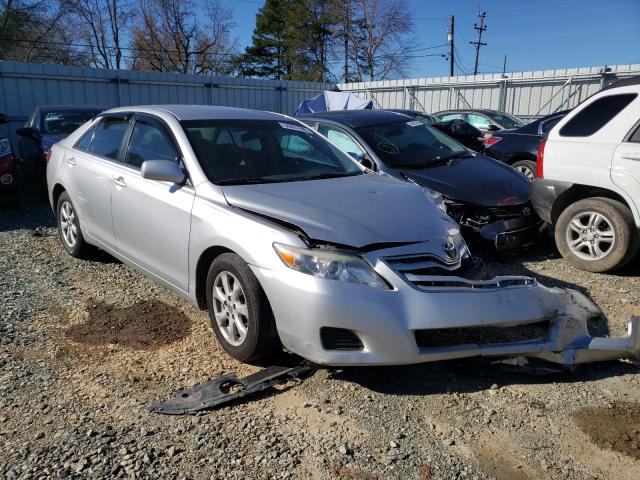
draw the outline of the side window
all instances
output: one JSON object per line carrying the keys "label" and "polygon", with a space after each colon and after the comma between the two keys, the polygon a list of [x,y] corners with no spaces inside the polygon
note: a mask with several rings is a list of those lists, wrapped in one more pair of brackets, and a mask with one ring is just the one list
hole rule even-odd
{"label": "side window", "polygon": [[462,114],[460,113],[446,113],[448,114],[443,114],[438,116],[439,120],[442,121],[447,121],[451,120],[462,119]]}
{"label": "side window", "polygon": [[92,153],[114,159],[117,159],[124,135],[127,129],[129,124],[128,120],[119,118],[113,118],[105,117],[96,128],[89,150]]}
{"label": "side window", "polygon": [[355,140],[346,132],[335,127],[324,125],[320,125],[318,131],[329,140],[344,151],[351,154],[355,154],[359,156],[364,156],[365,152]]}
{"label": "side window", "polygon": [[75,145],[75,148],[86,151],[90,151],[90,147],[93,137],[94,133],[96,130],[97,126],[94,126],[87,131],[80,139]]}
{"label": "side window", "polygon": [[572,137],[582,137],[589,136],[595,133],[603,127],[610,121],[637,97],[637,93],[623,94],[611,95],[599,98],[580,111],[563,126],[559,132],[561,136]]}
{"label": "side window", "polygon": [[169,160],[177,162],[179,158],[178,152],[171,138],[166,130],[162,126],[142,121],[136,121],[130,139],[125,159],[125,163],[140,169],[143,162],[149,160]]}
{"label": "side window", "polygon": [[470,113],[466,115],[466,121],[476,128],[482,130],[487,130],[492,123],[488,118],[482,115]]}
{"label": "side window", "polygon": [[635,132],[630,136],[629,141],[629,142],[640,143],[640,124],[635,130]]}

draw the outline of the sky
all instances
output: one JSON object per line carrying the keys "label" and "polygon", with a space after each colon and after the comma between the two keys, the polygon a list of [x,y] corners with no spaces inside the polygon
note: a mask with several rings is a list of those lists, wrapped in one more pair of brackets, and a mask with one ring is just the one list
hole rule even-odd
{"label": "sky", "polygon": [[[468,42],[477,40],[477,32],[472,28],[479,21],[478,13],[485,10],[487,30],[483,34],[482,41],[488,44],[480,49],[479,73],[501,72],[505,53],[507,57],[507,72],[636,63],[640,63],[640,0],[448,0],[407,0],[412,10],[417,47],[429,47],[446,43],[450,16],[455,15],[455,42],[462,70],[456,66],[456,74],[472,73],[476,48]],[[242,50],[251,43],[251,37],[255,23],[255,15],[264,2],[260,0],[221,0],[223,4],[233,9],[234,28],[232,32]],[[438,57],[413,58],[407,77],[445,76],[449,74],[449,61]],[[448,46],[429,50],[425,53],[448,53]]]}

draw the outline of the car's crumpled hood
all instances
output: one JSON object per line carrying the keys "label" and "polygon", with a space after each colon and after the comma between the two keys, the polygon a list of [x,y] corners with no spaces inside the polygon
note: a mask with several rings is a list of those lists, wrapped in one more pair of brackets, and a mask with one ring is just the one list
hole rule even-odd
{"label": "car's crumpled hood", "polygon": [[530,182],[522,175],[509,166],[481,155],[473,157],[455,160],[449,164],[441,165],[424,169],[396,169],[399,173],[421,185],[436,191],[452,199],[485,206],[497,206],[521,204],[527,202],[530,196]]}
{"label": "car's crumpled hood", "polygon": [[308,181],[232,186],[223,186],[223,192],[230,205],[293,224],[306,233],[311,239],[359,248],[374,244],[391,243],[417,242],[445,236],[448,229],[455,227],[455,223],[435,206],[422,190],[414,185],[388,177],[374,174],[365,174],[356,176]]}

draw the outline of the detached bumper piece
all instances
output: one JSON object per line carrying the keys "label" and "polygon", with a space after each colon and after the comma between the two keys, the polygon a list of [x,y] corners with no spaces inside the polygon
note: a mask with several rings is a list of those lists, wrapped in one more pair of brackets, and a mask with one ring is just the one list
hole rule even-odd
{"label": "detached bumper piece", "polygon": [[193,413],[222,405],[256,394],[276,385],[292,379],[299,379],[312,372],[312,367],[306,362],[293,367],[272,366],[249,376],[239,379],[232,372],[179,392],[171,399],[153,402],[150,407],[150,412],[171,415],[177,415]]}
{"label": "detached bumper piece", "polygon": [[418,330],[414,332],[418,348],[425,361],[433,361],[476,356],[491,357],[497,356],[537,358],[563,365],[573,365],[591,362],[640,357],[640,317],[633,316],[628,323],[626,335],[619,337],[592,337],[588,330],[588,320],[601,317],[601,312],[593,302],[579,292],[571,290],[553,289],[565,302],[558,303],[555,315],[547,320],[515,325],[491,325],[446,329]]}

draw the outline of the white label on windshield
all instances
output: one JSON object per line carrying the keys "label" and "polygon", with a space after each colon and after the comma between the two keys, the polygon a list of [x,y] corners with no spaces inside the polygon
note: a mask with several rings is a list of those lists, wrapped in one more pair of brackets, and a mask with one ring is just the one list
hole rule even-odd
{"label": "white label on windshield", "polygon": [[419,126],[423,124],[421,123],[423,122],[416,120],[408,122],[407,121],[407,125],[413,127]]}
{"label": "white label on windshield", "polygon": [[286,129],[303,132],[308,133],[309,129],[306,127],[289,123],[279,122],[280,126]]}

